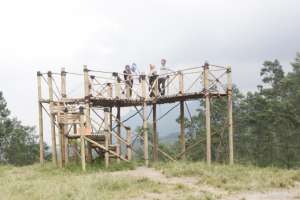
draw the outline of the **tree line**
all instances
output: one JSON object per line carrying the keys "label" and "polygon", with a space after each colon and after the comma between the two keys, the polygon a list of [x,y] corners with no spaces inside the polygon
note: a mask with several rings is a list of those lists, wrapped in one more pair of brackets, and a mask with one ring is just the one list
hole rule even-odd
{"label": "tree line", "polygon": [[30,126],[25,126],[16,118],[10,117],[10,112],[7,107],[7,103],[3,96],[3,94],[0,90],[0,163],[10,164],[17,165],[24,165],[31,164],[35,162],[39,159],[39,148],[38,139],[35,133],[35,128]]}
{"label": "tree line", "polygon": [[[270,165],[289,168],[300,166],[300,53],[297,53],[295,60],[291,63],[292,71],[285,73],[282,66],[278,60],[264,62],[260,74],[262,83],[258,85],[256,91],[242,94],[235,85],[233,92],[234,139],[235,157],[236,161],[242,163],[249,163],[261,166],[270,166]],[[211,103],[212,145],[212,159],[218,162],[227,162],[228,158],[228,132],[226,128],[227,114],[226,99],[212,99]],[[187,146],[191,145],[201,139],[205,140],[205,113],[204,102],[200,100],[200,109],[197,110],[197,114],[190,119],[186,119],[185,124],[187,131]],[[197,160],[200,158],[205,158],[205,145],[201,144],[194,148],[188,155],[188,159]]]}

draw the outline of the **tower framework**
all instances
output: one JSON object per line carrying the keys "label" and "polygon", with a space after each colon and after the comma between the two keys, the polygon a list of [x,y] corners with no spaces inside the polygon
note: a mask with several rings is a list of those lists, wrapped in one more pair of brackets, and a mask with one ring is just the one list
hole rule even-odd
{"label": "tower framework", "polygon": [[[49,72],[45,73],[37,72],[39,126],[40,150],[40,163],[44,164],[44,125],[43,112],[48,113],[50,126],[52,162],[56,165],[62,167],[69,162],[70,154],[74,160],[81,160],[82,169],[86,171],[86,162],[90,162],[97,156],[104,158],[106,167],[108,167],[111,159],[116,159],[117,162],[131,162],[133,155],[133,138],[140,138],[143,142],[143,149],[145,165],[149,166],[149,146],[152,146],[153,160],[158,161],[158,153],[173,161],[185,157],[186,153],[196,146],[201,140],[187,147],[185,140],[184,116],[186,109],[190,115],[186,102],[199,99],[205,99],[206,155],[207,164],[211,164],[211,111],[210,106],[212,98],[227,98],[227,107],[228,115],[226,123],[228,133],[229,163],[233,165],[233,130],[232,107],[232,88],[231,67],[212,65],[205,63],[204,65],[186,68],[166,74],[161,74],[150,81],[149,76],[132,74],[133,86],[122,77],[127,74],[108,72],[91,69],[84,65],[82,73],[67,72],[63,67],[60,73]],[[180,126],[179,142],[181,151],[176,157],[172,157],[158,147],[157,122],[177,106],[180,106],[179,122]],[[131,118],[139,114],[143,121],[141,133],[135,133],[125,122]],[[175,103],[177,104],[161,116],[157,118],[157,105]],[[134,107],[137,111],[126,120],[121,121],[121,110],[126,107]],[[151,114],[153,131],[151,143],[148,138],[148,120]],[[159,84],[162,77],[166,78],[165,95],[159,91]],[[67,78],[72,79],[68,83],[79,84],[75,89],[79,93],[67,89]],[[151,107],[151,112],[148,112],[147,107]],[[126,133],[123,137],[122,131]],[[116,108],[116,114],[113,113]]]}

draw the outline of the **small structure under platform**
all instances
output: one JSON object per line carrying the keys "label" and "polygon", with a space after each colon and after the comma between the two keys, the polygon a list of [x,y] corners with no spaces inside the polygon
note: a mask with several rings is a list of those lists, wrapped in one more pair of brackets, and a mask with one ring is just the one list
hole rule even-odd
{"label": "small structure under platform", "polygon": [[[44,126],[43,111],[47,113],[50,119],[51,145],[52,159],[53,163],[61,167],[68,163],[71,157],[77,160],[80,158],[83,170],[86,170],[86,162],[91,162],[97,157],[103,158],[107,168],[112,158],[119,162],[123,161],[128,162],[132,160],[133,154],[133,138],[140,138],[143,142],[143,148],[145,165],[149,165],[149,146],[152,147],[153,161],[157,161],[159,153],[173,161],[179,158],[183,158],[193,145],[186,149],[184,120],[185,102],[200,99],[205,99],[206,139],[206,163],[211,164],[211,138],[210,115],[210,99],[215,98],[227,98],[228,102],[228,121],[227,121],[229,141],[229,163],[233,164],[232,90],[231,68],[227,67],[205,64],[203,66],[186,68],[166,74],[162,74],[154,77],[143,75],[123,74],[115,72],[105,72],[90,69],[85,65],[82,73],[67,72],[63,67],[60,73],[54,73],[50,71],[46,73],[37,72],[38,90],[40,153],[40,162],[44,164]],[[180,154],[175,158],[169,155],[158,147],[157,120],[156,106],[160,104],[170,104],[177,103],[180,107],[180,130],[179,141],[181,148]],[[143,121],[142,133],[134,133],[131,128],[124,123],[128,120],[121,120],[121,111],[122,107],[135,107],[137,111],[132,117],[139,113]],[[82,92],[74,93],[78,87],[74,90],[67,90],[67,80],[69,78],[79,77],[84,88]],[[148,141],[148,118],[152,112],[152,119],[153,132],[151,142]],[[165,83],[165,88],[159,88],[162,78]],[[147,107],[151,107],[151,113],[147,112]],[[122,130],[126,132],[125,136],[121,134]],[[45,87],[48,94],[45,96]],[[140,111],[137,107],[141,107]]]}

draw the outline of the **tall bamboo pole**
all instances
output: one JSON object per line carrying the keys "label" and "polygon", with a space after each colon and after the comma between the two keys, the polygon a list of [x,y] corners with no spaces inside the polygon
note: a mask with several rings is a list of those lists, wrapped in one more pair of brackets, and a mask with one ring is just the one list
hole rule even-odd
{"label": "tall bamboo pole", "polygon": [[[186,150],[185,133],[184,120],[184,100],[180,101],[180,138],[181,152],[183,153],[182,158],[185,159],[185,153],[184,153]],[[181,71],[178,73],[179,83],[179,95],[183,95],[184,91],[184,80],[183,73]]]}
{"label": "tall bamboo pole", "polygon": [[108,153],[109,145],[109,136],[111,129],[110,131],[109,120],[109,110],[108,108],[104,108],[104,117],[105,133],[105,146],[106,150],[105,153],[105,167],[107,168],[109,165],[109,151]]}
{"label": "tall bamboo pole", "polygon": [[[76,138],[73,144],[73,154],[75,162],[77,163],[79,159],[78,156],[77,151],[78,153],[78,147],[77,140]],[[77,131],[77,124],[73,124],[73,131],[74,135],[78,134]]]}
{"label": "tall bamboo pole", "polygon": [[180,101],[180,141],[181,149],[181,153],[183,153],[182,157],[182,159],[185,159],[185,153],[183,152],[186,152],[186,149],[185,134],[184,117],[184,101]]}
{"label": "tall bamboo pole", "polygon": [[41,100],[42,98],[41,78],[42,74],[39,72],[37,72],[37,78],[38,96],[38,107],[39,125],[39,137],[40,155],[40,164],[44,164],[44,148],[43,131],[43,112]]}
{"label": "tall bamboo pole", "polygon": [[82,170],[85,171],[86,171],[86,162],[85,147],[84,132],[85,128],[84,123],[85,116],[84,115],[84,108],[82,107],[78,108],[80,109],[80,135],[81,149],[80,147],[81,155],[81,160]]}
{"label": "tall bamboo pole", "polygon": [[154,161],[158,161],[158,142],[157,125],[157,109],[156,109],[157,107],[155,102],[152,106],[153,127],[153,138],[152,136],[153,144],[153,159]]}
{"label": "tall bamboo pole", "polygon": [[233,139],[233,123],[232,100],[232,81],[231,68],[230,65],[227,69],[227,89],[228,113],[228,120],[229,138],[229,163],[232,164],[234,163],[234,156]]}
{"label": "tall bamboo pole", "polygon": [[115,83],[115,96],[116,98],[120,98],[121,94],[121,92],[120,79],[118,73],[114,73],[113,76],[115,76],[115,80],[116,78]]}
{"label": "tall bamboo pole", "polygon": [[64,131],[63,124],[59,124],[58,129],[59,129],[58,132],[59,136],[58,134],[59,144],[59,151],[60,149],[59,153],[60,155],[58,161],[59,159],[59,167],[63,167],[64,163],[64,136],[63,138]]}
{"label": "tall bamboo pole", "polygon": [[52,73],[50,70],[48,73],[48,83],[49,93],[50,111],[50,117],[51,133],[52,149],[51,147],[52,153],[52,162],[57,166],[58,163],[57,162],[56,144],[55,126],[55,116],[51,111],[53,107],[53,92],[52,77]]}
{"label": "tall bamboo pole", "polygon": [[[85,103],[85,107],[84,112],[86,120],[85,123],[86,123],[86,127],[87,129],[91,129],[90,111],[90,103],[91,89],[91,85],[88,72],[88,69],[86,65],[84,65],[84,71],[83,69],[84,77],[84,85]],[[90,162],[91,162],[92,158],[92,152],[91,145],[89,142],[87,145],[87,161]]]}
{"label": "tall bamboo pole", "polygon": [[[117,134],[120,138],[121,136],[121,108],[119,107],[117,107]],[[117,145],[118,145],[120,149],[118,150],[120,150],[119,153],[121,152],[121,142],[119,138],[117,138]],[[117,158],[117,162],[120,163],[120,158]]]}
{"label": "tall bamboo pole", "polygon": [[[63,125],[63,129],[61,137],[62,137],[63,145],[63,150],[62,154],[63,156],[63,160],[65,164],[68,164],[69,158],[69,145],[68,136],[67,138],[65,134],[67,134],[68,129],[68,125],[64,124]],[[68,98],[67,97],[66,80],[66,73],[65,68],[62,68],[61,71],[61,91],[62,99]]]}
{"label": "tall bamboo pole", "polygon": [[[112,88],[112,84],[111,83],[107,83],[107,96],[111,98],[112,98],[113,92]],[[113,109],[111,106],[109,110],[110,116],[109,122],[110,124],[110,130],[112,130],[113,121],[112,117],[113,115],[112,116]],[[110,134],[110,139],[109,144],[112,144],[112,134]]]}
{"label": "tall bamboo pole", "polygon": [[126,130],[126,134],[127,132],[126,136],[127,142],[129,145],[127,145],[127,158],[129,161],[132,160],[132,148],[131,141],[132,143],[131,138],[131,129],[128,127]]}
{"label": "tall bamboo pole", "polygon": [[204,68],[204,83],[205,101],[205,109],[206,127],[206,154],[207,164],[210,165],[211,163],[211,134],[210,117],[211,113],[210,112],[210,99],[209,86],[208,73],[209,67],[208,63],[205,63]]}
{"label": "tall bamboo pole", "polygon": [[144,145],[144,155],[145,165],[148,166],[149,166],[149,160],[148,143],[148,135],[147,118],[147,106],[146,85],[146,79],[145,75],[142,75],[141,77],[142,81],[142,85],[141,83],[142,89],[142,95],[144,99],[143,106],[143,127]]}

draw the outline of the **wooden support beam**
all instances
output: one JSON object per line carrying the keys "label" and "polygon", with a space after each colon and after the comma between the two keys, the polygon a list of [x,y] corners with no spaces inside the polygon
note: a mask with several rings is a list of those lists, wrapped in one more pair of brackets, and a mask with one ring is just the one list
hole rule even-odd
{"label": "wooden support beam", "polygon": [[[184,101],[180,101],[180,138],[181,152],[185,152],[186,150],[185,134],[184,116]],[[185,159],[185,154],[183,154],[182,158]]]}
{"label": "wooden support beam", "polygon": [[[109,148],[109,136],[110,132],[109,117],[110,117],[109,114],[109,110],[108,108],[104,108],[104,118],[105,134],[105,149],[108,150]],[[109,165],[109,152],[107,151],[105,151],[105,167],[107,168]]]}
{"label": "wooden support beam", "polygon": [[146,79],[145,75],[142,75],[141,77],[142,97],[144,98],[143,107],[143,127],[144,145],[144,155],[145,165],[148,166],[149,166],[149,160],[148,143],[148,135],[147,112],[147,102],[146,85]]}
{"label": "wooden support beam", "polygon": [[131,130],[132,129],[128,128],[126,130],[126,140],[128,144],[127,145],[127,158],[129,161],[132,160],[132,146],[131,141],[132,143],[131,139],[132,133],[131,135]]}
{"label": "wooden support beam", "polygon": [[[112,84],[111,83],[107,83],[106,89],[107,91],[107,96],[110,98],[112,98],[113,94]],[[112,130],[113,123],[112,119],[112,115],[113,109],[114,108],[110,107],[110,120],[109,118],[110,126],[110,130]],[[109,144],[112,144],[112,135],[111,133],[110,138]]]}
{"label": "wooden support beam", "polygon": [[[172,161],[177,161],[165,152],[159,148],[158,147],[158,152],[159,152],[167,158],[171,160]],[[139,134],[138,137],[144,141],[145,138],[140,136]],[[148,144],[153,147],[153,144],[151,143]]]}
{"label": "wooden support beam", "polygon": [[63,124],[59,124],[58,133],[59,133],[58,138],[59,136],[58,140],[59,138],[59,149],[60,150],[59,153],[60,151],[59,155],[60,153],[59,160],[59,167],[63,167],[65,158],[64,151],[64,135],[63,137],[64,131]]}
{"label": "wooden support beam", "polygon": [[[90,110],[90,106],[91,88],[91,84],[88,72],[90,72],[89,71],[86,65],[84,65],[83,73],[84,75],[84,88],[85,102],[85,106],[84,113],[86,121],[85,120],[86,126],[86,128],[90,129],[91,127]],[[92,161],[92,149],[90,144],[87,144],[87,161],[90,162]]]}
{"label": "wooden support beam", "polygon": [[152,136],[153,144],[153,161],[158,161],[158,141],[157,124],[157,109],[156,104],[153,104],[152,109],[153,125],[152,123],[153,127],[153,138]]}
{"label": "wooden support beam", "polygon": [[[186,149],[185,134],[184,117],[184,100],[181,100],[180,103],[180,138],[179,136],[180,140],[181,152],[183,153],[182,157],[182,159],[185,159],[185,153],[184,153]],[[180,70],[178,73],[179,83],[179,95],[183,95],[184,91],[184,79],[183,74]]]}
{"label": "wooden support beam", "polygon": [[81,146],[80,150],[81,152],[81,160],[82,170],[85,171],[86,171],[86,160],[85,149],[84,130],[85,130],[84,121],[85,117],[84,116],[84,108],[82,107],[80,107],[80,138]]}
{"label": "wooden support beam", "polygon": [[234,156],[233,139],[233,120],[232,99],[232,80],[231,71],[231,67],[228,67],[227,70],[227,93],[228,111],[228,122],[229,140],[229,163],[232,165],[234,162]]}
{"label": "wooden support beam", "polygon": [[42,94],[41,79],[42,74],[39,72],[37,72],[37,79],[38,97],[38,110],[39,122],[38,120],[39,135],[40,159],[40,164],[44,165],[44,147],[43,130],[43,112],[42,103],[40,102],[42,98]]}
{"label": "wooden support beam", "polygon": [[115,73],[113,74],[115,78],[115,96],[116,98],[120,98],[121,96],[121,92],[120,79],[118,73]]}
{"label": "wooden support beam", "polygon": [[207,164],[210,165],[211,163],[211,134],[210,117],[211,113],[210,112],[210,94],[208,88],[209,90],[209,82],[208,78],[209,68],[209,64],[207,63],[205,63],[204,68],[204,79],[205,105],[205,110],[206,128],[206,154]]}
{"label": "wooden support beam", "polygon": [[116,153],[115,152],[108,149],[106,149],[106,147],[92,140],[87,137],[84,137],[85,140],[95,145],[96,146],[97,146],[102,149],[109,153],[110,153],[115,156],[120,158],[122,160],[127,162],[129,161],[125,158],[121,156],[120,156]]}
{"label": "wooden support beam", "polygon": [[[76,139],[72,142],[74,142],[73,145],[73,151],[74,161],[77,162],[78,162],[79,158],[78,157],[77,151],[78,153],[78,148],[77,139]],[[77,124],[73,124],[73,133],[74,135],[78,134],[77,131]]]}
{"label": "wooden support beam", "polygon": [[[68,129],[68,125],[63,124],[62,127],[62,136],[61,134],[62,140],[62,150],[63,160],[63,164],[68,164],[69,158],[69,143],[68,138],[64,135],[67,133]],[[66,99],[67,97],[66,80],[66,73],[65,68],[61,68],[61,90],[62,100]]]}
{"label": "wooden support beam", "polygon": [[182,95],[183,95],[184,91],[184,77],[182,72],[180,71],[178,72],[179,84],[179,94]]}
{"label": "wooden support beam", "polygon": [[58,163],[57,162],[56,144],[55,126],[55,115],[51,112],[53,105],[53,92],[52,77],[52,73],[50,70],[48,73],[48,81],[49,95],[50,117],[51,133],[51,137],[52,145],[51,143],[52,157],[52,162],[57,166]]}
{"label": "wooden support beam", "polygon": [[[117,145],[119,146],[120,150],[121,153],[121,142],[119,138],[122,136],[121,135],[121,108],[119,107],[117,107],[117,135],[120,137],[118,138],[117,139]],[[120,163],[120,159],[118,158],[117,157],[117,162]]]}

